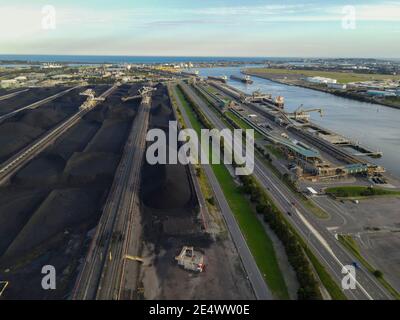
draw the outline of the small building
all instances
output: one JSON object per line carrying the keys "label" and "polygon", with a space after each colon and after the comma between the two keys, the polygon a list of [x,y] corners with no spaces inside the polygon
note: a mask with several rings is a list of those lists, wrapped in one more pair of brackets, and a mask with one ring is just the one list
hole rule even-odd
{"label": "small building", "polygon": [[336,85],[337,81],[336,79],[335,79],[323,77],[315,76],[317,77],[306,77],[305,80],[312,83],[322,84],[335,83]]}
{"label": "small building", "polygon": [[348,87],[347,86],[346,84],[334,83],[327,83],[327,87],[330,88],[335,89],[344,90]]}
{"label": "small building", "polygon": [[318,192],[314,189],[311,187],[307,187],[307,193],[312,196],[314,196],[318,195]]}
{"label": "small building", "polygon": [[367,173],[369,168],[367,164],[350,164],[345,166],[341,169],[343,169],[345,173],[350,174],[363,174]]}

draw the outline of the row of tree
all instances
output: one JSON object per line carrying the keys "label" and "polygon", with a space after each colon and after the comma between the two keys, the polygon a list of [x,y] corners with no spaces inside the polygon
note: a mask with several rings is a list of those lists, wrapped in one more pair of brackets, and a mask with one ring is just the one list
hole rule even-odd
{"label": "row of tree", "polygon": [[[305,254],[301,245],[297,237],[284,219],[282,214],[273,204],[266,193],[253,176],[240,176],[243,191],[250,196],[251,201],[256,205],[256,210],[258,214],[262,214],[264,219],[275,233],[283,244],[290,263],[295,271],[299,284],[298,299],[305,300],[313,300],[322,299],[318,284],[313,274],[311,265]],[[180,84],[177,85],[179,89],[192,108],[201,124],[208,129],[213,129],[212,125],[194,101],[185,92]],[[234,127],[237,127],[237,124],[227,117],[227,121]],[[223,152],[223,143],[220,144]],[[238,166],[234,162],[233,166]]]}
{"label": "row of tree", "polygon": [[256,210],[258,214],[262,214],[264,219],[275,233],[283,244],[290,263],[295,271],[299,284],[298,299],[305,300],[313,300],[322,299],[318,283],[313,273],[311,264],[306,255],[297,237],[292,229],[286,221],[282,214],[271,201],[265,191],[258,183],[253,176],[239,176],[242,183],[243,191],[250,196],[251,201],[256,205]]}

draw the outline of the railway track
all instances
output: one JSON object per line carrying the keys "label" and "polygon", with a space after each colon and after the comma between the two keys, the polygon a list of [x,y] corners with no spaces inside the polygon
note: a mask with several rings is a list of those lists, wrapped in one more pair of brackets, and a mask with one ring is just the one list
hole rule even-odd
{"label": "railway track", "polygon": [[145,135],[147,131],[150,105],[150,100],[143,99],[138,114],[134,120],[112,187],[91,245],[82,270],[79,275],[73,292],[72,299],[84,300],[89,299],[131,299],[136,285],[132,281],[134,271],[124,258],[127,255],[137,255],[138,235],[132,230],[136,225],[135,221],[138,216],[139,207],[140,170],[142,162],[145,144]]}
{"label": "railway track", "polygon": [[81,87],[80,85],[65,90],[56,94],[46,98],[33,103],[26,106],[13,111],[7,114],[0,116],[0,123],[9,118],[24,110],[29,109],[34,109],[39,107],[44,104],[52,101],[60,97],[73,90]]}
{"label": "railway track", "polygon": [[[7,181],[11,177],[23,166],[31,160],[37,155],[45,149],[70,128],[76,124],[84,115],[95,107],[95,104],[91,107],[80,110],[72,116],[63,122],[58,126],[49,132],[45,134],[32,143],[21,150],[16,154],[6,161],[0,165],[0,185]],[[113,86],[101,95],[100,97],[105,99],[109,95],[115,90],[116,86]]]}

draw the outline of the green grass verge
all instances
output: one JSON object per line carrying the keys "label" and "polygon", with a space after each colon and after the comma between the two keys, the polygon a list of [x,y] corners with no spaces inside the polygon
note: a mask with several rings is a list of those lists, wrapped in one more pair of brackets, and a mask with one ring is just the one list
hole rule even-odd
{"label": "green grass verge", "polygon": [[[223,191],[227,201],[237,221],[256,262],[268,286],[276,298],[281,299],[289,299],[288,291],[281,271],[278,264],[272,241],[266,233],[262,224],[258,219],[252,208],[250,201],[243,195],[234,181],[227,168],[222,164],[212,164],[212,169]],[[192,110],[179,88],[175,89],[181,102],[184,107],[193,128],[199,133],[202,127],[195,114]]]}
{"label": "green grass verge", "polygon": [[[338,237],[340,242],[342,243],[344,247],[352,253],[370,273],[374,274],[376,270],[362,255],[360,251],[359,247],[356,241],[349,235],[339,235]],[[378,281],[382,284],[395,299],[400,300],[400,296],[399,292],[395,289],[385,280],[383,276],[379,276],[381,277],[376,277]]]}
{"label": "green grass verge", "polygon": [[[320,280],[330,295],[334,300],[348,300],[344,294],[336,282],[332,279],[331,275],[327,272],[325,268],[319,261],[308,247],[302,238],[296,232],[292,226],[291,228],[293,233],[297,235],[298,239],[302,245],[305,252],[313,265],[314,268],[317,273]],[[193,127],[197,132],[201,127],[194,113],[187,104],[182,102],[184,106],[187,111],[188,115]],[[261,160],[270,168],[274,171],[276,175],[280,175],[276,168],[264,158]],[[179,98],[184,100],[183,94],[180,92]]]}
{"label": "green grass verge", "polygon": [[336,187],[328,188],[324,191],[328,194],[341,198],[355,198],[359,197],[380,196],[387,196],[389,195],[396,196],[400,195],[400,191],[389,190],[377,187],[372,188],[363,186],[344,186],[340,187]]}
{"label": "green grass verge", "polygon": [[[236,115],[230,111],[228,111],[224,113],[224,115],[236,123],[240,128],[245,129],[254,129],[251,126]],[[255,130],[254,131],[254,138],[257,139],[262,139],[263,137],[260,133]]]}

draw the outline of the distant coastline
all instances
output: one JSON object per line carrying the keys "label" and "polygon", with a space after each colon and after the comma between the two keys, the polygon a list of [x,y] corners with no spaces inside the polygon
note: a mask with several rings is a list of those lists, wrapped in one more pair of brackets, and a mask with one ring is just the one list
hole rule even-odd
{"label": "distant coastline", "polygon": [[202,62],[206,63],[221,62],[261,63],[272,58],[244,57],[206,57],[184,56],[129,56],[85,55],[15,55],[0,54],[0,61],[7,62],[36,62],[43,63],[41,62],[64,63],[85,63],[90,64],[113,63],[153,64],[166,63],[176,63],[187,62],[198,63]]}
{"label": "distant coastline", "polygon": [[301,87],[307,89],[323,92],[329,94],[335,95],[341,97],[367,103],[378,104],[387,107],[396,109],[400,109],[400,106],[388,103],[371,98],[367,97],[363,97],[356,94],[341,91],[337,90],[328,90],[324,88],[319,88],[314,86],[296,83],[288,83],[284,81],[268,76],[264,74],[259,74],[252,72],[249,70],[243,70],[243,74],[249,75],[253,77],[257,77],[259,78],[266,79],[273,82],[290,86],[294,86]]}

